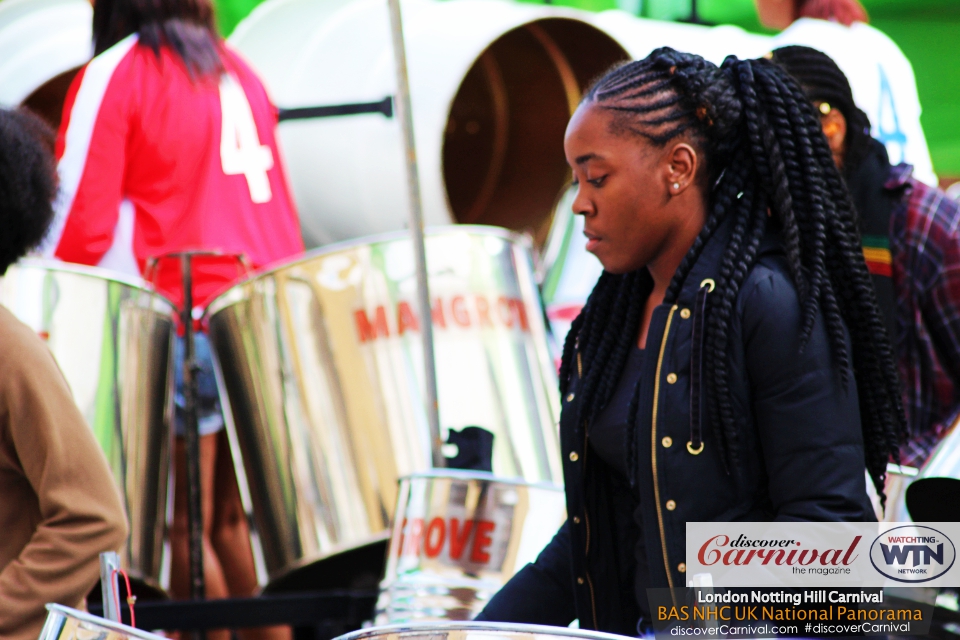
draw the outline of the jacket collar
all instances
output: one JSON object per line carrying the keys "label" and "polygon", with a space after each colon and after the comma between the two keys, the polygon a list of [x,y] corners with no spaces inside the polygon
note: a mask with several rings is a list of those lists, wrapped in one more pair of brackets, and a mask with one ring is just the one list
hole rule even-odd
{"label": "jacket collar", "polygon": [[700,255],[688,274],[678,297],[678,302],[687,305],[692,304],[702,284],[708,279],[716,282],[719,278],[719,267],[730,238],[732,231],[732,225],[729,220],[724,220],[707,241]]}
{"label": "jacket collar", "polygon": [[[707,241],[706,245],[684,281],[677,303],[689,305],[695,300],[697,293],[708,279],[718,283],[720,276],[720,266],[731,236],[733,227],[732,221],[728,218],[722,222]],[[766,254],[777,252],[782,252],[782,243],[773,223],[768,222],[766,231],[761,239],[761,243],[757,253],[757,259]]]}

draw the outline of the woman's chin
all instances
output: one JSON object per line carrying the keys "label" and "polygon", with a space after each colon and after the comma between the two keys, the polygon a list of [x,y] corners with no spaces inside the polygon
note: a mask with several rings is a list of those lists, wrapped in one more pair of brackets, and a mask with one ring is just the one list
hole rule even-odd
{"label": "woman's chin", "polygon": [[600,262],[606,272],[616,275],[620,275],[628,273],[635,270],[619,262],[613,263],[605,262],[601,258]]}
{"label": "woman's chin", "polygon": [[612,256],[608,253],[601,250],[599,251],[591,251],[602,265],[604,270],[609,273],[618,275],[627,273],[634,270],[626,260],[619,259],[615,256]]}

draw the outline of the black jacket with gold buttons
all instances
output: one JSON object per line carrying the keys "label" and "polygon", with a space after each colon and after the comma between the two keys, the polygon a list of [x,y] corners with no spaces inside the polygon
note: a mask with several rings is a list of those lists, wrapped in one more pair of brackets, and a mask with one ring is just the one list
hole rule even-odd
{"label": "black jacket with gold buttons", "polygon": [[642,373],[636,437],[635,481],[639,503],[623,489],[588,445],[589,425],[576,425],[578,377],[575,373],[563,400],[560,427],[568,519],[537,560],[520,571],[487,605],[478,620],[564,625],[579,617],[580,627],[636,636],[639,613],[632,582],[636,552],[645,554],[651,587],[687,587],[685,559],[685,523],[713,521],[863,521],[875,519],[865,486],[865,465],[857,394],[852,370],[846,390],[839,381],[822,318],[817,321],[805,349],[799,350],[801,308],[777,235],[771,232],[763,241],[759,258],[741,288],[730,325],[728,370],[733,403],[743,422],[738,437],[739,463],[728,470],[718,445],[719,425],[712,424],[702,395],[706,392],[699,375],[704,301],[717,275],[729,230],[721,226],[705,247],[674,304],[656,307],[650,324]]}

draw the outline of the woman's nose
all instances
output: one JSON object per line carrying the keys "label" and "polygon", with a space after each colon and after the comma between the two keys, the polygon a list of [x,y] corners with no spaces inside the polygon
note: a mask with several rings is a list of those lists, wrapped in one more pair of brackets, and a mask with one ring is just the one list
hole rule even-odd
{"label": "woman's nose", "polygon": [[572,206],[573,213],[579,215],[590,215],[594,210],[593,204],[583,193],[582,189],[578,188],[577,193],[573,201]]}

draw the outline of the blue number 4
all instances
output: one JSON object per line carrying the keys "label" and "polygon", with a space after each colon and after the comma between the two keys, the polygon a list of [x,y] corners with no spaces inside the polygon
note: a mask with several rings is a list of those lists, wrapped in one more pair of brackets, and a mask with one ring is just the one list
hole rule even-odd
{"label": "blue number 4", "polygon": [[[892,90],[887,76],[882,66],[878,65],[880,77],[880,92],[877,128],[877,138],[886,146],[891,163],[895,165],[905,161],[905,150],[907,139],[900,126]],[[895,147],[899,149],[899,155],[893,152]]]}

